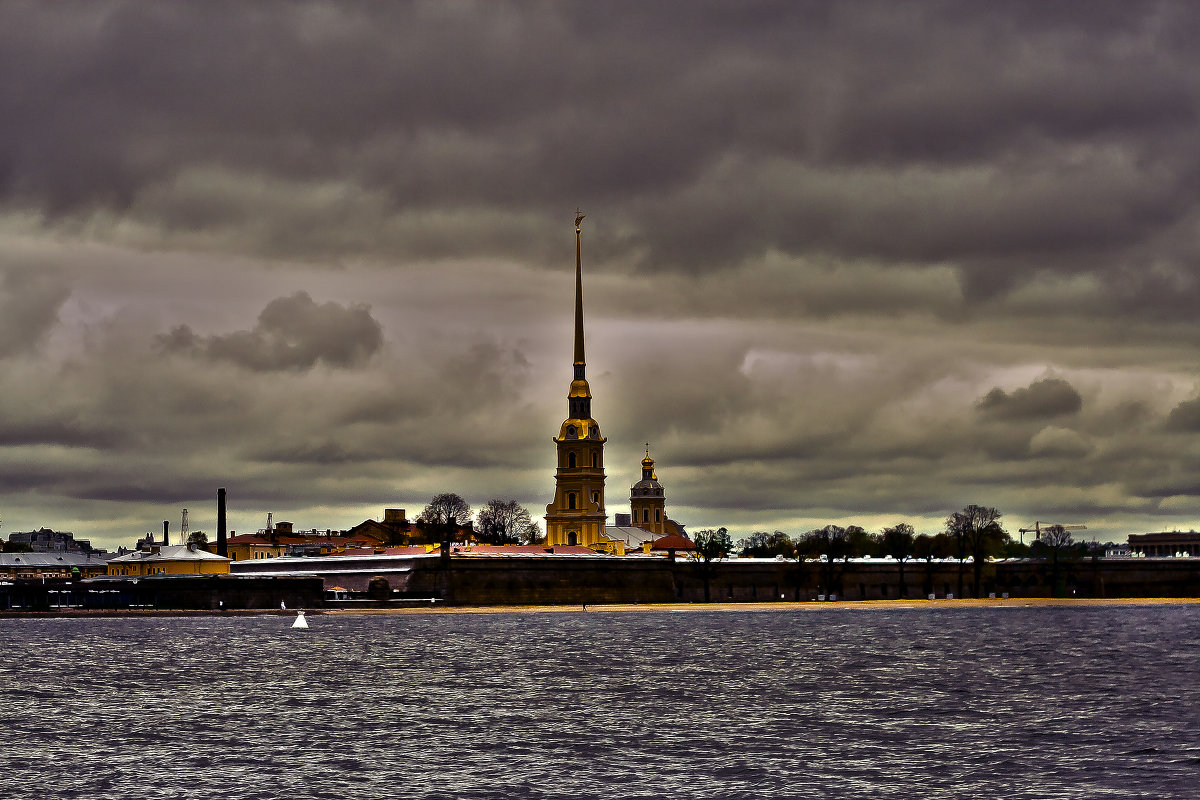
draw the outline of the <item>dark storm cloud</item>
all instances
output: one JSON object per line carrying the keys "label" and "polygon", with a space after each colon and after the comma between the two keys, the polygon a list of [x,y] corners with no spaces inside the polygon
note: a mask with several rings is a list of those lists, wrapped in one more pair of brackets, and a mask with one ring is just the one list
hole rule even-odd
{"label": "dark storm cloud", "polygon": [[[1195,387],[1200,291],[1200,153],[1194,145],[1200,99],[1200,13],[1187,2],[788,2],[148,3],[0,4],[0,410],[0,473],[46,497],[168,505],[226,484],[247,508],[331,508],[341,504],[411,504],[447,489],[481,500],[509,491],[546,502],[569,371],[571,211],[583,206],[590,377],[608,447],[610,512],[625,506],[620,477],[632,477],[650,440],[672,503],[690,505],[700,518],[770,519],[771,529],[799,516],[920,515],[935,525],[968,501],[1048,514],[1189,515],[1200,453]],[[96,520],[113,508],[73,503]]]}
{"label": "dark storm cloud", "polygon": [[[548,257],[532,236],[504,237],[524,215],[556,213],[573,198],[595,206],[598,251],[654,270],[719,271],[774,250],[896,261],[947,261],[960,271],[970,299],[1005,293],[1047,271],[1093,270],[1115,283],[1144,268],[1150,247],[1196,215],[1197,153],[1192,145],[1200,80],[1191,43],[1197,16],[1184,4],[1106,4],[1085,14],[1072,4],[888,3],[615,4],[554,3],[408,4],[368,8],[320,3],[166,5],[118,3],[6,7],[0,76],[4,197],[36,204],[57,219],[110,209],[178,237],[206,231],[211,245],[277,254],[369,252],[382,224],[406,231],[386,243],[400,252],[450,255],[506,249],[516,257]],[[1191,277],[1198,254],[1196,241],[1175,237],[1178,252],[1154,269]],[[1148,282],[1143,309],[1173,294]],[[240,221],[255,206],[256,225]],[[475,213],[498,205],[500,216]]]}
{"label": "dark storm cloud", "polygon": [[1181,403],[1170,411],[1165,424],[1167,430],[1174,432],[1195,433],[1200,431],[1200,399],[1193,399]]}
{"label": "dark storm cloud", "polygon": [[364,304],[346,307],[331,301],[318,305],[305,291],[275,299],[264,308],[254,329],[230,334],[205,337],[198,336],[187,326],[179,326],[158,339],[159,348],[168,353],[200,354],[212,359],[226,361],[252,370],[263,371],[308,369],[319,363],[334,367],[348,367],[360,364],[379,351],[383,344],[382,328]]}
{"label": "dark storm cloud", "polygon": [[1027,420],[1046,419],[1078,413],[1083,405],[1082,397],[1067,381],[1057,378],[1047,378],[1033,383],[1027,387],[1014,390],[1011,394],[998,387],[994,388],[977,403],[978,410],[986,416],[1001,420]]}

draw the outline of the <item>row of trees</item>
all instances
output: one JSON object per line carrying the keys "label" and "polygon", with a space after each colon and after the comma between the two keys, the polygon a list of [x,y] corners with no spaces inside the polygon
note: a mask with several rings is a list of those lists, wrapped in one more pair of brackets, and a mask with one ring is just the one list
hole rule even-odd
{"label": "row of trees", "polygon": [[1019,558],[1023,557],[1046,558],[1053,561],[1053,582],[1057,584],[1059,560],[1089,555],[1088,545],[1074,542],[1070,532],[1057,525],[1043,529],[1040,539],[1026,546],[1014,538],[1000,525],[1002,514],[995,508],[976,505],[969,505],[947,517],[944,530],[933,534],[917,534],[911,524],[899,523],[872,534],[859,526],[828,525],[793,538],[782,532],[757,532],[739,541],[734,549],[743,557],[783,557],[789,559],[820,559],[825,585],[832,585],[836,563],[859,557],[890,557],[897,561],[901,591],[905,590],[905,564],[911,560],[922,561],[930,566],[935,559],[958,558],[958,596],[964,596],[966,559],[972,560],[971,592],[978,597],[985,562],[991,557]]}
{"label": "row of trees", "polygon": [[466,529],[474,540],[483,544],[537,544],[544,540],[541,530],[532,520],[530,512],[515,500],[491,499],[474,514],[468,503],[456,493],[443,493],[434,496],[412,525],[397,534],[395,544],[448,542]]}
{"label": "row of trees", "polygon": [[[1088,545],[1074,542],[1070,532],[1057,525],[1043,529],[1040,539],[1027,546],[1012,537],[1001,525],[1002,514],[994,508],[971,504],[947,517],[943,532],[918,534],[909,523],[898,523],[873,534],[858,526],[827,525],[793,538],[782,532],[756,532],[734,544],[726,528],[703,530],[693,536],[698,567],[705,584],[706,601],[715,561],[736,554],[747,557],[818,560],[822,585],[835,586],[840,563],[856,557],[889,557],[897,561],[901,594],[906,595],[905,568],[909,561],[924,562],[928,580],[935,560],[955,557],[958,561],[958,596],[965,596],[967,558],[972,562],[970,590],[974,596],[979,596],[984,566],[989,557],[1032,557],[1053,560],[1053,585],[1057,585],[1060,560],[1089,555]],[[486,544],[539,544],[545,538],[527,510],[514,500],[491,499],[474,514],[469,504],[457,493],[436,494],[409,528],[397,534],[397,543],[448,543],[466,529],[475,541]]]}

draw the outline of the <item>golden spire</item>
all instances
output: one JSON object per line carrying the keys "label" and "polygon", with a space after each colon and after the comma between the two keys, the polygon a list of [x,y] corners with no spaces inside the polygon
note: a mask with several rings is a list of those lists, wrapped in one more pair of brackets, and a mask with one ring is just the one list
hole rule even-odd
{"label": "golden spire", "polygon": [[[581,255],[581,235],[580,224],[586,215],[577,210],[577,215],[575,221],[575,226],[577,242],[576,253],[576,281],[574,363],[577,367],[585,365],[584,350],[582,280]],[[582,378],[582,375],[577,375],[576,378]]]}

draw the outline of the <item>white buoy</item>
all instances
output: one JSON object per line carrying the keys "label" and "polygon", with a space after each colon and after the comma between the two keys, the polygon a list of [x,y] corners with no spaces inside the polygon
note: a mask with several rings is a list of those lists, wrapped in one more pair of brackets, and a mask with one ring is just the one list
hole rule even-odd
{"label": "white buoy", "polygon": [[292,626],[293,629],[299,628],[308,629],[308,625],[303,610],[297,612],[297,616]]}

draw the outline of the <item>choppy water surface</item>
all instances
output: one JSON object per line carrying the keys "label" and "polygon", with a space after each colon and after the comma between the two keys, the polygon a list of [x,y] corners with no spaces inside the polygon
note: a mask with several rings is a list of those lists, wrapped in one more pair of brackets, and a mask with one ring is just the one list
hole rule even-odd
{"label": "choppy water surface", "polygon": [[1196,798],[1200,790],[1200,606],[646,613],[523,613],[488,615],[310,616],[311,629],[293,632],[287,617],[244,617],[0,620],[0,796],[115,798],[192,797],[279,798],[659,798]]}

